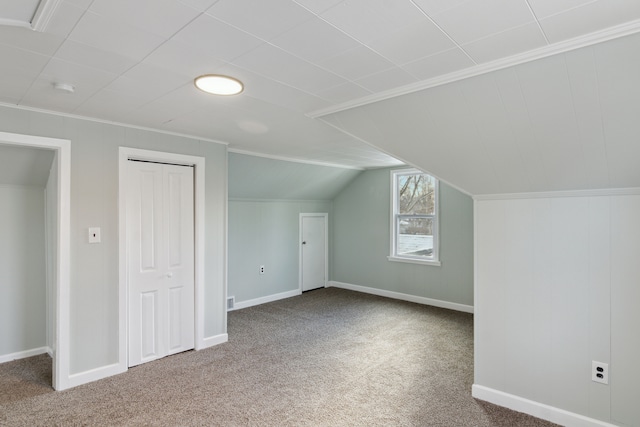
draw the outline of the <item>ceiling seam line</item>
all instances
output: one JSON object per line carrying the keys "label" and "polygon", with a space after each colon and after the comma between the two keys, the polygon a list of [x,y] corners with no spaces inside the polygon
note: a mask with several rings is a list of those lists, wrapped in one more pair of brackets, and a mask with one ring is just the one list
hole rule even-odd
{"label": "ceiling seam line", "polygon": [[468,59],[472,61],[473,65],[478,65],[477,61],[471,57],[467,51],[457,42],[439,25],[420,7],[415,3],[415,0],[408,0],[433,24],[433,25],[447,37],[450,41],[468,57]]}
{"label": "ceiling seam line", "polygon": [[[369,50],[379,56],[393,65],[392,67],[388,68],[379,72],[380,73],[387,71],[396,67],[401,69],[409,74],[415,78],[414,76],[388,57],[382,54],[367,44],[350,34],[346,32],[310,9],[294,0],[294,2],[316,16],[316,17],[332,27],[341,33],[355,41],[363,47]],[[362,87],[354,80],[346,78],[347,81]],[[360,78],[374,75],[379,73],[372,73]],[[332,71],[324,69],[323,67],[317,66],[326,71],[334,73]],[[330,9],[336,6],[334,6],[326,10]],[[369,90],[363,87],[365,90]],[[376,94],[373,91],[372,94]],[[271,44],[276,47],[278,46]],[[470,58],[472,61],[474,60]],[[420,80],[416,78],[418,81]]]}
{"label": "ceiling seam line", "polygon": [[589,34],[580,36],[507,57],[469,67],[440,76],[409,84],[390,90],[379,92],[371,96],[340,104],[332,108],[320,109],[306,114],[315,118],[377,102],[387,99],[439,86],[469,78],[541,59],[561,53],[570,51],[626,36],[640,32],[640,18],[632,21]]}
{"label": "ceiling seam line", "polygon": [[538,27],[538,28],[543,36],[547,45],[551,45],[548,38],[540,23],[540,22],[536,14],[530,4],[530,0],[525,0],[525,2],[536,23]]}

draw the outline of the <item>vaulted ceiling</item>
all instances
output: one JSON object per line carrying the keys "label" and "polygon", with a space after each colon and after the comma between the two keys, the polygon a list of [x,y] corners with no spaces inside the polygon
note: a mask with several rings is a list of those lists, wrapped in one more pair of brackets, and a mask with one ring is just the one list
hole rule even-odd
{"label": "vaulted ceiling", "polygon": [[[52,0],[30,1],[41,9],[31,17],[41,18],[43,8],[51,14],[35,25],[22,10],[23,0],[1,3],[0,9],[0,103],[128,124],[228,143],[231,150],[355,167],[381,167],[407,162],[433,173],[471,194],[640,186],[640,179],[632,164],[640,134],[634,119],[640,87],[640,42],[635,34],[640,28],[640,2],[628,0]],[[236,97],[216,97],[199,92],[192,83],[196,75],[229,74],[245,82],[245,91]],[[54,89],[56,82],[75,86],[73,94]]]}

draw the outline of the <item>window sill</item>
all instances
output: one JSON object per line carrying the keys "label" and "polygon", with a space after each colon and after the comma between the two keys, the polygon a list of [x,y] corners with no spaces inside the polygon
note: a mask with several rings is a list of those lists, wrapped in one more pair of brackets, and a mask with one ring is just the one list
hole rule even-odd
{"label": "window sill", "polygon": [[409,258],[393,256],[388,256],[387,258],[389,261],[398,262],[417,264],[424,265],[437,266],[441,266],[441,262],[436,260],[422,260],[413,258]]}

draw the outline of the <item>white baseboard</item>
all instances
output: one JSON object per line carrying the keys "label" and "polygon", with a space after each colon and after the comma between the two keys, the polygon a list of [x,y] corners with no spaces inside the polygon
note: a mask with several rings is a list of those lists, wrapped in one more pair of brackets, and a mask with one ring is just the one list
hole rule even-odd
{"label": "white baseboard", "polygon": [[474,384],[472,387],[472,397],[520,412],[564,426],[571,427],[615,427],[615,425],[561,409],[527,399],[480,385]]}
{"label": "white baseboard", "polygon": [[49,347],[41,347],[38,348],[22,351],[4,355],[0,355],[0,363],[10,362],[11,361],[25,358],[47,353],[51,355],[53,353]]}
{"label": "white baseboard", "polygon": [[[103,379],[108,377],[126,372],[129,368],[127,366],[119,363],[108,365],[103,367],[97,368],[83,372],[70,375],[68,379],[63,386],[62,390],[74,387],[91,382]],[[228,341],[228,336],[226,333],[210,337],[204,338],[203,343],[203,347],[199,348],[198,350],[213,346]]]}
{"label": "white baseboard", "polygon": [[434,306],[447,309],[470,313],[474,313],[474,307],[467,305],[434,299],[396,292],[380,289],[345,283],[333,281],[329,281],[326,287],[334,287],[381,296],[389,298],[407,301],[422,304]]}
{"label": "white baseboard", "polygon": [[207,348],[224,343],[228,341],[228,333],[223,333],[225,334],[221,334],[209,337],[204,338],[201,346],[195,350],[201,350]]}
{"label": "white baseboard", "polygon": [[301,291],[297,288],[296,290],[284,292],[267,296],[245,301],[236,302],[234,308],[228,311],[246,308],[253,306],[267,303],[295,296],[301,295]]}
{"label": "white baseboard", "polygon": [[68,382],[66,382],[64,389],[75,387],[84,384],[106,378],[115,375],[123,373],[127,371],[127,367],[117,363],[115,364],[109,365],[78,373],[69,375]]}

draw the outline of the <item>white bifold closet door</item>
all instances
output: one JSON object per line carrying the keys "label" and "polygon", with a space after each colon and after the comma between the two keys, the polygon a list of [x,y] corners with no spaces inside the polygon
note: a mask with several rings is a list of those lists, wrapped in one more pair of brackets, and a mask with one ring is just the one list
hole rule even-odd
{"label": "white bifold closet door", "polygon": [[192,167],[133,161],[129,161],[127,200],[128,288],[128,365],[133,366],[194,348],[194,184]]}

